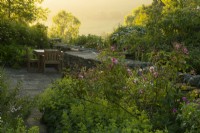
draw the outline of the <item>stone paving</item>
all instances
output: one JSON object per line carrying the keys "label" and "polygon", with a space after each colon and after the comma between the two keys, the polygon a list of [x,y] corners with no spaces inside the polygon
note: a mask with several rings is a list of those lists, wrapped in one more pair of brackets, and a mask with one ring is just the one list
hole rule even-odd
{"label": "stone paving", "polygon": [[[5,68],[5,71],[8,77],[8,81],[11,88],[15,87],[20,81],[21,85],[21,91],[20,91],[22,95],[27,95],[31,97],[33,97],[41,93],[56,80],[61,78],[62,76],[62,75],[52,68],[47,68],[44,73],[31,72],[27,72],[26,68],[21,69],[17,69]],[[37,108],[36,110],[36,108],[32,110],[32,112],[26,122],[28,127],[34,126],[38,126],[40,130],[40,133],[46,133],[46,127],[41,122],[40,124],[40,119],[42,116],[42,115]]]}
{"label": "stone paving", "polygon": [[26,68],[21,69],[17,69],[5,68],[5,71],[8,76],[8,81],[11,86],[11,87],[15,87],[17,84],[17,83],[21,82],[21,94],[24,95],[29,95],[32,97],[33,97],[38,94],[39,94],[45,90],[48,86],[56,80],[62,77],[61,73],[59,73],[55,70],[52,68],[47,68],[45,71],[45,73],[29,72],[27,72]]}

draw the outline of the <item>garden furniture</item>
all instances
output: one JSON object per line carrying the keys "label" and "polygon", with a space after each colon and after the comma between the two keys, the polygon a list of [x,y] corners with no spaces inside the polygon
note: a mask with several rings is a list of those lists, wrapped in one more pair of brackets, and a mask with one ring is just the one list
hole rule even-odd
{"label": "garden furniture", "polygon": [[62,70],[63,64],[63,52],[59,50],[55,49],[45,49],[42,55],[41,56],[41,67],[43,72],[45,72],[46,65],[56,65],[59,72]]}

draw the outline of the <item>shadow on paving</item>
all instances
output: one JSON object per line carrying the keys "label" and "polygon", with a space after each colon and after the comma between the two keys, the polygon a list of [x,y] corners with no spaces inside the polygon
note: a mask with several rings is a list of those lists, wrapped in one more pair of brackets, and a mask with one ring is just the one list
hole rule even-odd
{"label": "shadow on paving", "polygon": [[[8,82],[11,88],[14,88],[20,82],[21,91],[19,92],[23,95],[27,95],[33,98],[36,95],[41,93],[48,87],[56,80],[61,78],[62,76],[62,74],[57,72],[55,69],[51,68],[49,68],[45,69],[45,73],[29,72],[27,72],[26,68],[18,69],[4,68],[6,73],[8,77]],[[32,112],[26,122],[28,127],[37,126],[40,128],[40,133],[46,133],[46,127],[41,122],[40,124],[40,119],[42,116],[38,109],[33,109]]]}

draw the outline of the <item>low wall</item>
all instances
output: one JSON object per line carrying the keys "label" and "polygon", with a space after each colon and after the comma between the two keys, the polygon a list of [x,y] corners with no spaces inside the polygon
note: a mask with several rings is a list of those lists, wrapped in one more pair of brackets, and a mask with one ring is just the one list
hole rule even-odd
{"label": "low wall", "polygon": [[64,66],[66,66],[68,68],[73,69],[77,68],[81,69],[82,67],[91,68],[96,66],[96,64],[100,63],[100,62],[93,60],[89,59],[85,59],[77,56],[71,55],[67,53],[65,53],[64,56]]}
{"label": "low wall", "polygon": [[91,68],[97,66],[95,65],[100,63],[101,62],[97,60],[97,54],[93,52],[89,51],[67,51],[65,52],[64,53],[64,64],[67,68],[74,69],[81,69],[83,67],[88,68],[86,69]]}
{"label": "low wall", "polygon": [[185,84],[195,87],[200,88],[200,75],[196,75],[186,74],[182,74],[182,79],[183,83],[187,83]]}

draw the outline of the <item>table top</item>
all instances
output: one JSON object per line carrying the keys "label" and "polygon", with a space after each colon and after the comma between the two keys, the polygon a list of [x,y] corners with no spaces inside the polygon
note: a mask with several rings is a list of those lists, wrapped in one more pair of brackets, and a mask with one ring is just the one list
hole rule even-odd
{"label": "table top", "polygon": [[[45,50],[43,49],[34,49],[33,52],[38,55],[42,55],[43,54]],[[51,49],[49,50],[53,50],[57,51],[57,49]],[[63,51],[60,52],[63,53]]]}
{"label": "table top", "polygon": [[44,49],[34,49],[33,51],[37,53],[44,53]]}

